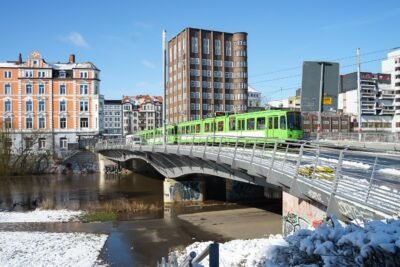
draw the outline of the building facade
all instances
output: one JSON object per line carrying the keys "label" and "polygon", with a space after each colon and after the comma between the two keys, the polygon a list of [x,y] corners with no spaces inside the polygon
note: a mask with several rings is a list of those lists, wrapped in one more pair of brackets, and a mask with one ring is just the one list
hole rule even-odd
{"label": "building facade", "polygon": [[249,86],[248,89],[248,104],[247,104],[249,112],[257,110],[261,107],[261,93],[255,89]]}
{"label": "building facade", "polygon": [[388,52],[387,59],[382,61],[382,72],[391,74],[391,87],[395,92],[394,106],[395,110],[392,127],[394,132],[400,132],[400,49],[399,49]]}
{"label": "building facade", "polygon": [[68,63],[47,63],[38,51],[33,51],[27,60],[23,62],[21,54],[17,61],[0,62],[0,116],[3,127],[9,130],[12,137],[12,149],[19,150],[30,147],[34,142],[37,149],[50,151],[54,154],[70,149],[76,148],[81,140],[97,138],[100,132],[99,112],[100,70],[91,62],[75,63],[75,55],[70,55]]}
{"label": "building facade", "polygon": [[361,112],[361,125],[362,131],[392,131],[392,123],[395,112],[395,91],[392,86],[390,74],[362,72],[360,74],[360,96],[358,92],[357,77],[357,73],[348,73],[350,74],[341,75],[341,92],[339,95],[339,109],[344,113],[353,115],[353,121],[358,128],[358,121],[359,108]]}
{"label": "building facade", "polygon": [[122,117],[123,125],[123,135],[134,134],[139,131],[152,129],[162,127],[162,96],[137,95],[139,96],[124,96],[122,100],[123,118]]}
{"label": "building facade", "polygon": [[123,122],[122,101],[120,100],[104,100],[104,110],[103,112],[104,116],[103,120],[104,122],[104,126],[103,137],[106,138],[122,138],[123,136]]}
{"label": "building facade", "polygon": [[167,123],[175,123],[212,116],[216,111],[239,112],[247,112],[248,73],[247,68],[247,32],[230,33],[190,28],[186,28],[168,42],[168,78],[166,96],[166,115]]}

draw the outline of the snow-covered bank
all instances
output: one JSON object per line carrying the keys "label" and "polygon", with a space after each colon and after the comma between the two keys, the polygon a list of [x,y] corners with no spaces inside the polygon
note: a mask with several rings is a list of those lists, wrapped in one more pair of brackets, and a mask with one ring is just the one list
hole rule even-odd
{"label": "snow-covered bank", "polygon": [[96,266],[97,259],[101,250],[105,243],[108,235],[101,235],[78,233],[55,233],[33,232],[0,232],[0,266],[6,267],[11,266],[74,266],[87,267]]}
{"label": "snow-covered bank", "polygon": [[37,222],[62,222],[77,221],[78,219],[83,213],[82,211],[60,210],[45,210],[35,209],[37,210],[26,212],[0,212],[0,223],[4,223]]}
{"label": "snow-covered bank", "polygon": [[[286,266],[364,266],[400,266],[400,220],[391,219],[386,222],[374,221],[366,224],[364,228],[354,225],[342,226],[336,219],[322,224],[315,230],[299,230],[294,234],[286,237],[278,236],[273,236],[264,239],[246,240],[235,240],[219,245],[220,266]],[[180,252],[174,252],[178,257],[178,262],[182,262],[192,250],[198,254],[204,250],[210,242],[196,242]],[[208,257],[197,266],[208,266]]]}

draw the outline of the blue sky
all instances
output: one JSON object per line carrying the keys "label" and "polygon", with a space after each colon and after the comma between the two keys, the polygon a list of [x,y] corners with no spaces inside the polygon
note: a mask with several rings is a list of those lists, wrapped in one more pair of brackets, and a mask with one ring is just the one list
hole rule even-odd
{"label": "blue sky", "polygon": [[329,60],[341,63],[341,73],[356,71],[355,62],[356,47],[360,47],[361,53],[362,71],[380,72],[380,59],[385,57],[388,49],[400,46],[398,31],[400,15],[400,6],[397,1],[269,1],[262,0],[244,1],[189,0],[147,1],[49,1],[7,1],[2,4],[0,15],[1,34],[0,49],[0,61],[16,60],[19,52],[26,58],[32,50],[38,50],[48,62],[67,61],[69,54],[74,53],[78,62],[91,61],[101,70],[101,92],[108,99],[120,99],[122,95],[150,94],[155,95],[162,95],[162,69],[161,34],[163,29],[167,30],[168,40],[187,27],[201,28],[229,32],[248,31],[248,49],[249,85],[262,92],[264,101],[278,99],[292,95],[301,83],[301,63],[306,60]]}

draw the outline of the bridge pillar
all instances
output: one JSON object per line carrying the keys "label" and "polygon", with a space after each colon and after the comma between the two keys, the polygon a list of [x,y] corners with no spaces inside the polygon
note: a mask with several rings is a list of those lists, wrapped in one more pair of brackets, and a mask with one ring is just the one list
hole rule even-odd
{"label": "bridge pillar", "polygon": [[283,234],[286,235],[290,234],[300,229],[316,228],[326,217],[326,207],[316,201],[312,201],[300,199],[288,193],[283,192],[282,199],[282,212]]}
{"label": "bridge pillar", "polygon": [[172,179],[166,178],[163,183],[164,195],[164,204],[170,204],[182,202],[203,202],[204,198],[205,187],[204,182],[196,179],[188,181],[179,181]]}

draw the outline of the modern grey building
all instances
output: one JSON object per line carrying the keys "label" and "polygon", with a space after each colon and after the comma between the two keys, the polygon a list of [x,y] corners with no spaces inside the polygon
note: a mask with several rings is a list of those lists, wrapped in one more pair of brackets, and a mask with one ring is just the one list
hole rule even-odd
{"label": "modern grey building", "polygon": [[[339,64],[333,62],[305,61],[303,64],[302,87],[301,94],[301,112],[318,112],[321,104],[321,112],[336,112],[338,107],[339,79]],[[322,90],[321,89],[321,73],[323,77],[322,82]],[[320,98],[320,92],[322,91],[322,95]]]}
{"label": "modern grey building", "polygon": [[106,138],[120,138],[123,136],[122,119],[122,101],[120,100],[104,100],[104,127],[103,136]]}

